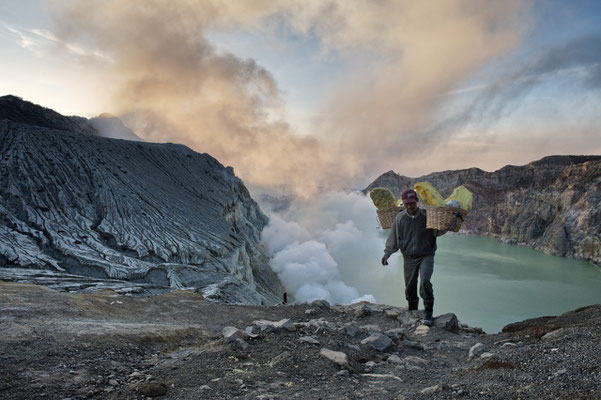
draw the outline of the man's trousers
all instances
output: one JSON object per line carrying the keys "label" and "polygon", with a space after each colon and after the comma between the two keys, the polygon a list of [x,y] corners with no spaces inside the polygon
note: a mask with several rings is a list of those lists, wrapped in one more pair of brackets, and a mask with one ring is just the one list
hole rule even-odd
{"label": "man's trousers", "polygon": [[417,290],[419,278],[419,294],[423,301],[425,311],[431,313],[433,310],[434,298],[432,285],[430,280],[433,272],[434,262],[434,255],[419,257],[414,258],[403,256],[404,262],[405,296],[408,302],[409,310],[417,310],[419,301]]}

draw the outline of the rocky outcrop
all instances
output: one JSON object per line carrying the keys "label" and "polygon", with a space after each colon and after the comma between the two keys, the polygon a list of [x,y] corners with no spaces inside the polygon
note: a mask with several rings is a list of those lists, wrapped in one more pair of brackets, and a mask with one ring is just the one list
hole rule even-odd
{"label": "rocky outcrop", "polygon": [[[46,270],[43,274],[27,274],[39,281],[53,282],[53,287],[77,290],[106,286],[135,293],[154,293],[191,286],[207,297],[218,301],[257,304],[272,304],[280,301],[284,289],[268,264],[268,258],[260,242],[260,233],[268,221],[231,167],[225,167],[209,155],[197,153],[182,145],[137,142],[99,137],[86,119],[67,117],[8,95],[0,100],[0,269],[15,268]],[[18,280],[18,273],[0,273],[5,279]],[[73,276],[88,276],[88,282],[77,281]],[[110,284],[116,280],[123,282],[117,286]]]}
{"label": "rocky outcrop", "polygon": [[583,259],[601,266],[601,156],[550,156],[523,166],[507,166],[495,172],[488,172],[475,168],[453,171],[438,172],[416,178],[407,178],[390,171],[377,178],[363,192],[379,186],[388,187],[399,196],[402,190],[420,181],[429,181],[445,196],[449,195],[454,187],[464,184],[474,195],[474,206],[466,218],[462,228],[462,232],[495,237],[512,244],[526,245],[550,254]]}

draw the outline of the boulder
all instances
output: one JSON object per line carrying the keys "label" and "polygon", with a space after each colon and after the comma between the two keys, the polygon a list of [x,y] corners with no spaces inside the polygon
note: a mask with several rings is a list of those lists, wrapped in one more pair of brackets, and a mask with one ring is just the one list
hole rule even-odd
{"label": "boulder", "polygon": [[459,323],[457,318],[455,314],[451,313],[447,313],[437,317],[434,320],[434,326],[457,334],[459,331]]}
{"label": "boulder", "polygon": [[361,343],[363,345],[367,345],[379,351],[384,351],[392,345],[392,340],[387,336],[381,333],[373,333],[368,337],[362,340]]}

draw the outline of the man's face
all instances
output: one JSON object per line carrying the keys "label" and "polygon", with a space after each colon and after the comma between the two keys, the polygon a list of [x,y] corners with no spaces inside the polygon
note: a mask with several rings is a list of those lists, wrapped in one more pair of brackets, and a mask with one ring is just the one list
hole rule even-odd
{"label": "man's face", "polygon": [[404,205],[406,209],[409,214],[414,215],[417,211],[418,207],[416,202],[406,202],[408,203],[404,203]]}

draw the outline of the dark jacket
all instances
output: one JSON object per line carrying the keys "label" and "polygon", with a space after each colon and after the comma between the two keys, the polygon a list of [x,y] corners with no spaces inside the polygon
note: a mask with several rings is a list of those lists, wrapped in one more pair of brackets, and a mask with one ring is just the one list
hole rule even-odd
{"label": "dark jacket", "polygon": [[431,229],[426,229],[426,211],[422,209],[418,209],[416,216],[411,216],[405,211],[398,213],[395,218],[393,223],[387,240],[384,254],[387,258],[393,253],[400,249],[401,253],[405,256],[412,257],[419,257],[433,255],[437,249],[435,231]]}

